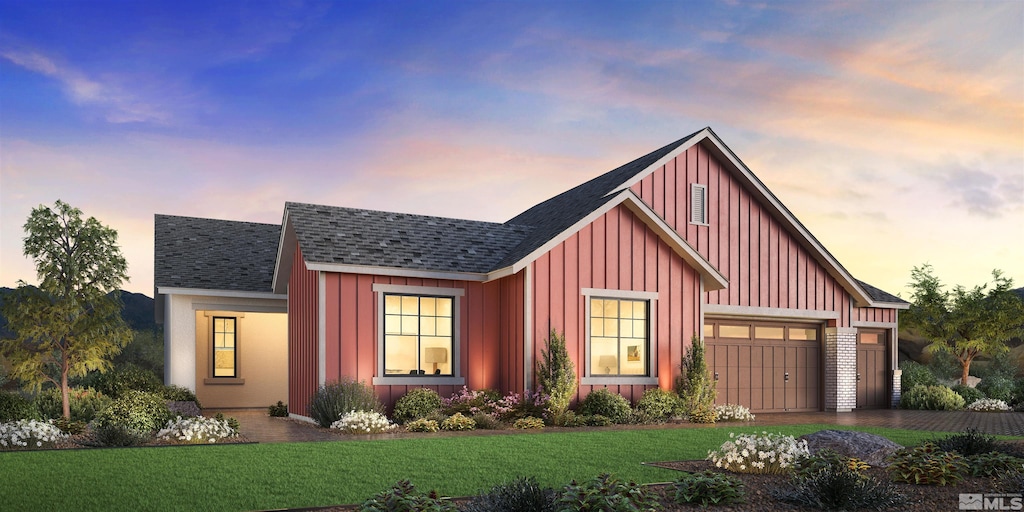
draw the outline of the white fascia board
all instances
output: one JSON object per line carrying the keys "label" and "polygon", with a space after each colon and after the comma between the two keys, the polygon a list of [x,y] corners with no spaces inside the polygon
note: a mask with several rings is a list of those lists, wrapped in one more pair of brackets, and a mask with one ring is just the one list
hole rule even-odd
{"label": "white fascia board", "polygon": [[885,309],[889,309],[908,310],[912,306],[908,303],[894,303],[886,302],[872,301],[868,307],[871,307]]}
{"label": "white fascia board", "polygon": [[609,195],[617,193],[621,191],[630,189],[637,183],[673,159],[682,154],[702,140],[713,134],[708,126],[695,134],[684,143],[663,157],[653,163],[630,179],[611,191]]}
{"label": "white fascia board", "polygon": [[284,292],[287,288],[287,283],[291,268],[294,263],[295,243],[296,239],[294,233],[294,229],[290,226],[289,211],[285,208],[282,222],[277,255],[272,283],[273,288],[275,292]]}
{"label": "white fascia board", "polygon": [[166,295],[183,295],[234,298],[264,299],[275,300],[287,300],[287,294],[278,294],[271,292],[259,292],[226,290],[202,289],[167,287],[158,287],[156,292]]}
{"label": "white fascia board", "polygon": [[503,278],[509,276],[514,275],[516,272],[511,265],[488,273],[484,282],[488,282]]}
{"label": "white fascia board", "polygon": [[398,268],[340,264],[307,262],[306,268],[313,271],[328,272],[405,277],[446,280],[482,282],[487,281],[487,274],[463,272],[449,272],[425,270],[405,269]]}
{"label": "white fascia board", "polygon": [[511,274],[520,271],[532,262],[608,212],[613,208],[623,203],[681,257],[701,274],[702,280],[707,281],[705,289],[709,291],[724,289],[728,284],[727,279],[722,275],[631,191],[627,189],[609,198],[607,202],[517,262],[513,264]]}

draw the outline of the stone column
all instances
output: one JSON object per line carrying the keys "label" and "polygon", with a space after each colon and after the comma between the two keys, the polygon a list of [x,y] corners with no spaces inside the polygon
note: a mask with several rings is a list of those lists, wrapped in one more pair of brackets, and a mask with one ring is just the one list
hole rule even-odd
{"label": "stone column", "polygon": [[902,370],[898,369],[893,370],[892,388],[891,408],[899,408],[901,396],[901,382]]}
{"label": "stone column", "polygon": [[824,379],[825,407],[826,411],[848,412],[856,407],[856,349],[857,329],[848,327],[829,327],[824,330],[825,338],[824,342],[825,360]]}

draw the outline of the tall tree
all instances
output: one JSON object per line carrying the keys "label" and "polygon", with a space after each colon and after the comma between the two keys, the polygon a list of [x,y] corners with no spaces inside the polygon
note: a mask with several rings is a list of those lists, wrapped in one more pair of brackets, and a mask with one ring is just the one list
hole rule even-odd
{"label": "tall tree", "polygon": [[127,264],[117,245],[117,233],[94,218],[82,219],[82,211],[58,200],[52,208],[42,205],[32,210],[25,225],[24,254],[34,260],[40,285],[32,286],[20,280],[18,289],[2,306],[15,337],[0,341],[0,350],[11,365],[11,375],[37,390],[47,381],[61,388],[64,417],[70,419],[69,378],[82,376],[91,370],[104,371],[110,367],[110,361],[133,336],[120,314],[122,305],[118,289],[127,278]]}
{"label": "tall tree", "polygon": [[572,398],[577,390],[577,380],[574,365],[567,351],[564,335],[559,335],[555,329],[551,329],[545,348],[541,352],[541,356],[538,366],[537,379],[542,390],[550,396],[549,405],[553,423],[557,425],[562,424]]}
{"label": "tall tree", "polygon": [[955,356],[962,367],[961,383],[966,385],[971,363],[980,355],[995,356],[1008,350],[1007,341],[1024,333],[1024,302],[1012,291],[1013,281],[998,270],[992,270],[993,279],[991,288],[987,285],[978,285],[971,289],[958,285],[950,291],[946,291],[929,264],[913,268],[911,273],[912,305],[903,318],[909,326],[916,327],[924,336],[933,341],[928,350],[947,352]]}

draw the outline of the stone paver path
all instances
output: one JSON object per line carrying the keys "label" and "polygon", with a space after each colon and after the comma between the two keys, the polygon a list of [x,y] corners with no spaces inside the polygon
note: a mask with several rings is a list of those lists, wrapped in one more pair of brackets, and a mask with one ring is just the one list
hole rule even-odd
{"label": "stone paver path", "polygon": [[[844,413],[826,412],[758,414],[752,425],[767,426],[820,423],[844,426],[870,426],[942,432],[960,432],[972,427],[986,434],[1024,436],[1024,412],[994,413],[893,410],[865,410]],[[335,441],[353,438],[328,431],[306,422],[293,419],[268,417],[266,409],[209,409],[203,411],[204,415],[211,416],[219,412],[239,420],[241,434],[251,441],[263,443],[284,442]],[[714,426],[679,423],[650,427],[621,426],[616,428],[706,428]],[[478,431],[475,435],[486,435],[499,432],[489,431]]]}

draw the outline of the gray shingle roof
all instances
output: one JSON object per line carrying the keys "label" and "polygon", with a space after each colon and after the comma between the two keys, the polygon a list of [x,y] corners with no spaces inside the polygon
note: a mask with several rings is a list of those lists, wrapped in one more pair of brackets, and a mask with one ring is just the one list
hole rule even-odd
{"label": "gray shingle roof", "polygon": [[306,262],[311,262],[453,272],[487,273],[533,230],[529,227],[516,225],[347,208],[288,202],[285,207]]}
{"label": "gray shingle roof", "polygon": [[154,226],[155,286],[162,287],[261,292],[271,292],[280,232],[280,225],[164,215],[156,214]]}
{"label": "gray shingle roof", "polygon": [[857,280],[858,284],[868,293],[872,300],[883,303],[906,304],[910,303],[897,296],[891,294],[862,281]]}

